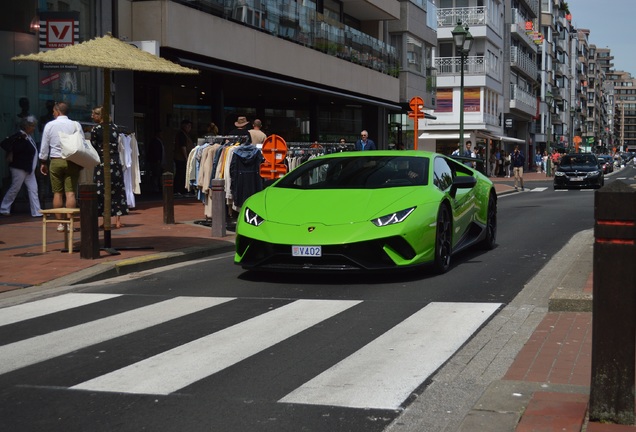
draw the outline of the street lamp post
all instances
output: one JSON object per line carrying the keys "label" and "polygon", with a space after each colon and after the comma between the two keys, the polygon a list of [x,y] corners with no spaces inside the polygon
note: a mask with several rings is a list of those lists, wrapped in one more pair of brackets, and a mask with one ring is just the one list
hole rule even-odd
{"label": "street lamp post", "polygon": [[551,169],[552,162],[551,147],[550,149],[552,134],[552,122],[551,118],[552,112],[552,103],[554,98],[551,92],[547,92],[545,99],[546,100],[548,111],[547,109],[548,126],[546,132],[547,139],[546,140],[546,152],[548,157],[546,165],[546,174],[549,178],[552,174]]}
{"label": "street lamp post", "polygon": [[473,43],[473,37],[469,31],[469,26],[462,26],[461,21],[458,21],[457,26],[451,31],[456,49],[460,54],[460,103],[459,137],[460,143],[460,152],[464,151],[464,69],[465,59],[471,48]]}

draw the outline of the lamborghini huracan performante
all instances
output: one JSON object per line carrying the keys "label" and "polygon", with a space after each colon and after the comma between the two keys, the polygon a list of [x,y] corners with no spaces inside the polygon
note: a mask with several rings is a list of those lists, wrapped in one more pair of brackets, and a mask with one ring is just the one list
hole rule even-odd
{"label": "lamborghini huracan performante", "polygon": [[495,247],[497,223],[497,197],[492,182],[478,171],[441,154],[423,151],[378,150],[334,153],[310,159],[250,198],[244,203],[237,221],[235,263],[248,270],[277,271],[382,271],[430,264],[439,274],[449,270],[452,256],[467,247],[478,244],[487,250]]}

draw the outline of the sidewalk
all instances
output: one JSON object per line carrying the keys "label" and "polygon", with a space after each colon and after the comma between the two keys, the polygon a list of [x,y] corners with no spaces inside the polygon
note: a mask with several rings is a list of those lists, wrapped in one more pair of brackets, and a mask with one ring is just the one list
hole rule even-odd
{"label": "sidewalk", "polygon": [[[560,285],[551,297],[548,311],[516,357],[503,379],[493,382],[463,422],[461,430],[508,431],[568,431],[607,432],[636,431],[636,427],[588,423],[586,419],[591,367],[591,335],[592,265],[590,244],[580,258],[583,262],[566,279],[574,282],[572,286]],[[163,203],[158,199],[140,200],[130,214],[121,219],[125,226],[111,231],[112,239],[111,246],[119,251],[121,255],[112,255],[102,250],[97,260],[79,259],[80,233],[75,233],[74,254],[63,253],[63,234],[57,233],[53,223],[47,228],[48,252],[42,254],[42,222],[26,213],[0,218],[0,298],[5,304],[18,303],[28,294],[31,299],[50,295],[50,291],[71,290],[73,284],[97,280],[232,251],[234,247],[234,233],[229,230],[224,238],[212,238],[211,227],[195,223],[204,220],[203,206],[193,198],[175,198],[174,212],[176,224],[163,225]],[[498,195],[514,192],[514,178],[493,178]],[[531,172],[523,174],[527,189],[532,188],[532,182],[551,180],[543,174]]]}

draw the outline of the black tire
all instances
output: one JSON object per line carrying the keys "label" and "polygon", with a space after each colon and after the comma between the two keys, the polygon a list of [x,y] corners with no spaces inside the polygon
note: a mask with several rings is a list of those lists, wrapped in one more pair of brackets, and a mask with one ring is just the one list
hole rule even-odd
{"label": "black tire", "polygon": [[446,204],[442,204],[438,210],[437,225],[435,244],[435,250],[434,269],[436,273],[445,273],[450,267],[452,248],[452,223],[450,210]]}
{"label": "black tire", "polygon": [[496,244],[497,222],[497,202],[495,196],[491,193],[489,198],[488,205],[486,225],[485,227],[486,235],[484,239],[481,243],[481,247],[486,250],[491,250],[495,248]]}

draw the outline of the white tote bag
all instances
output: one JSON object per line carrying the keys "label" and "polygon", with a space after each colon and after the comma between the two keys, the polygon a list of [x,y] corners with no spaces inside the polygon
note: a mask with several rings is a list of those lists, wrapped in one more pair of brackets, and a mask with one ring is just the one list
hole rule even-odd
{"label": "white tote bag", "polygon": [[70,161],[82,167],[91,169],[100,163],[100,159],[98,153],[89,140],[86,140],[80,124],[76,122],[76,129],[74,133],[69,135],[63,132],[58,132],[61,145],[62,158]]}

